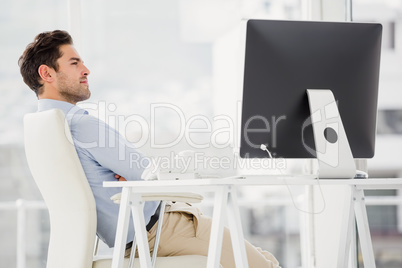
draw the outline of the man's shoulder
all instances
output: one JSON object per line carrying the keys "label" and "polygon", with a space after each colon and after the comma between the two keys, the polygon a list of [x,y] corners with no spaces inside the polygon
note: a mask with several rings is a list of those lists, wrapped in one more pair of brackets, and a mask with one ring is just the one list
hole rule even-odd
{"label": "man's shoulder", "polygon": [[85,133],[87,135],[95,131],[97,132],[103,129],[107,129],[110,131],[112,128],[107,124],[103,121],[96,117],[88,114],[76,114],[72,115],[68,114],[67,117],[70,127],[73,131],[77,131]]}
{"label": "man's shoulder", "polygon": [[94,124],[98,125],[104,123],[96,117],[89,114],[72,114],[70,113],[66,115],[67,120],[68,120],[72,123],[70,124],[82,125],[84,126],[90,124],[88,125]]}

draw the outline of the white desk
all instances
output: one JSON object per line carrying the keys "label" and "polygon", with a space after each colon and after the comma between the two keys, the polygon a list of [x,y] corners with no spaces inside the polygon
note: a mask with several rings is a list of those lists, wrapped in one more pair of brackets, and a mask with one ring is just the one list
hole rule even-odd
{"label": "white desk", "polygon": [[[151,193],[184,192],[215,192],[213,217],[207,267],[212,268],[217,267],[220,259],[223,230],[223,214],[227,213],[236,264],[237,267],[247,268],[248,264],[243,241],[244,239],[237,201],[237,188],[241,186],[252,185],[318,185],[318,181],[312,176],[293,177],[289,176],[248,176],[247,179],[243,177],[234,177],[218,179],[209,179],[146,181],[114,182],[104,182],[104,187],[123,187],[122,194],[112,267],[115,268],[122,267],[124,255],[125,243],[127,235],[127,229],[131,207],[133,215],[134,226],[138,241],[140,262],[142,267],[150,267],[149,249],[145,229],[145,223],[142,211],[143,205],[140,194]],[[375,267],[371,238],[369,233],[366,209],[364,202],[364,189],[402,189],[402,179],[362,179],[346,180],[320,179],[319,185],[349,185],[352,189],[352,201],[350,213],[345,220],[343,237],[341,237],[337,267],[347,267],[348,256],[351,237],[350,233],[355,217],[357,222],[365,267]]]}

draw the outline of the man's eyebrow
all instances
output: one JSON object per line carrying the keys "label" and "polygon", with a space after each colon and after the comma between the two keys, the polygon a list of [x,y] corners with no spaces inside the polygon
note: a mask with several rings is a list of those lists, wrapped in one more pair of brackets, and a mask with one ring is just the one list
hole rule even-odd
{"label": "man's eyebrow", "polygon": [[82,58],[73,57],[72,58],[71,57],[69,61],[73,61],[84,62],[80,59]]}

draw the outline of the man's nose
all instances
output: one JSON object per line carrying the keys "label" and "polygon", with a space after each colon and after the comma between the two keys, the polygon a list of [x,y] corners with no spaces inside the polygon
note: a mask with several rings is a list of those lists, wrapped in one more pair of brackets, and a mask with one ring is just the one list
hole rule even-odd
{"label": "man's nose", "polygon": [[90,70],[84,65],[84,68],[82,73],[84,76],[88,76],[90,74]]}

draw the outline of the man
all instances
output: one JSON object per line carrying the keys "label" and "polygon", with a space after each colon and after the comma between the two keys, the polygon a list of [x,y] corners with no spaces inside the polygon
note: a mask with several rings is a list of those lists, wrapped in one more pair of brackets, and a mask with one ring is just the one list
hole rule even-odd
{"label": "man", "polygon": [[[144,167],[130,164],[130,157],[134,154],[139,162],[146,163],[146,158],[129,144],[127,140],[105,123],[89,115],[86,111],[79,108],[75,103],[89,99],[91,94],[89,89],[88,76],[90,72],[74,48],[72,38],[67,32],[58,30],[51,32],[45,32],[36,36],[33,42],[29,44],[19,60],[20,70],[25,83],[35,92],[38,98],[38,112],[56,108],[63,110],[69,124],[79,158],[95,198],[97,210],[97,235],[111,248],[114,244],[118,213],[118,207],[110,199],[119,189],[102,187],[104,181],[121,180],[140,180]],[[203,216],[196,208],[180,203],[170,204],[166,209],[163,231],[160,242],[159,256],[188,255],[207,255],[211,222],[210,218]],[[245,242],[250,267],[279,267],[277,260],[268,252],[256,248],[249,243]],[[157,212],[160,202],[146,202],[144,209],[144,216],[147,223],[148,238],[150,242],[154,239],[156,230]],[[226,268],[235,267],[229,232],[225,229],[221,261],[222,265]],[[132,222],[130,222],[127,244],[129,248],[134,233]],[[154,243],[150,243],[151,250]]]}

